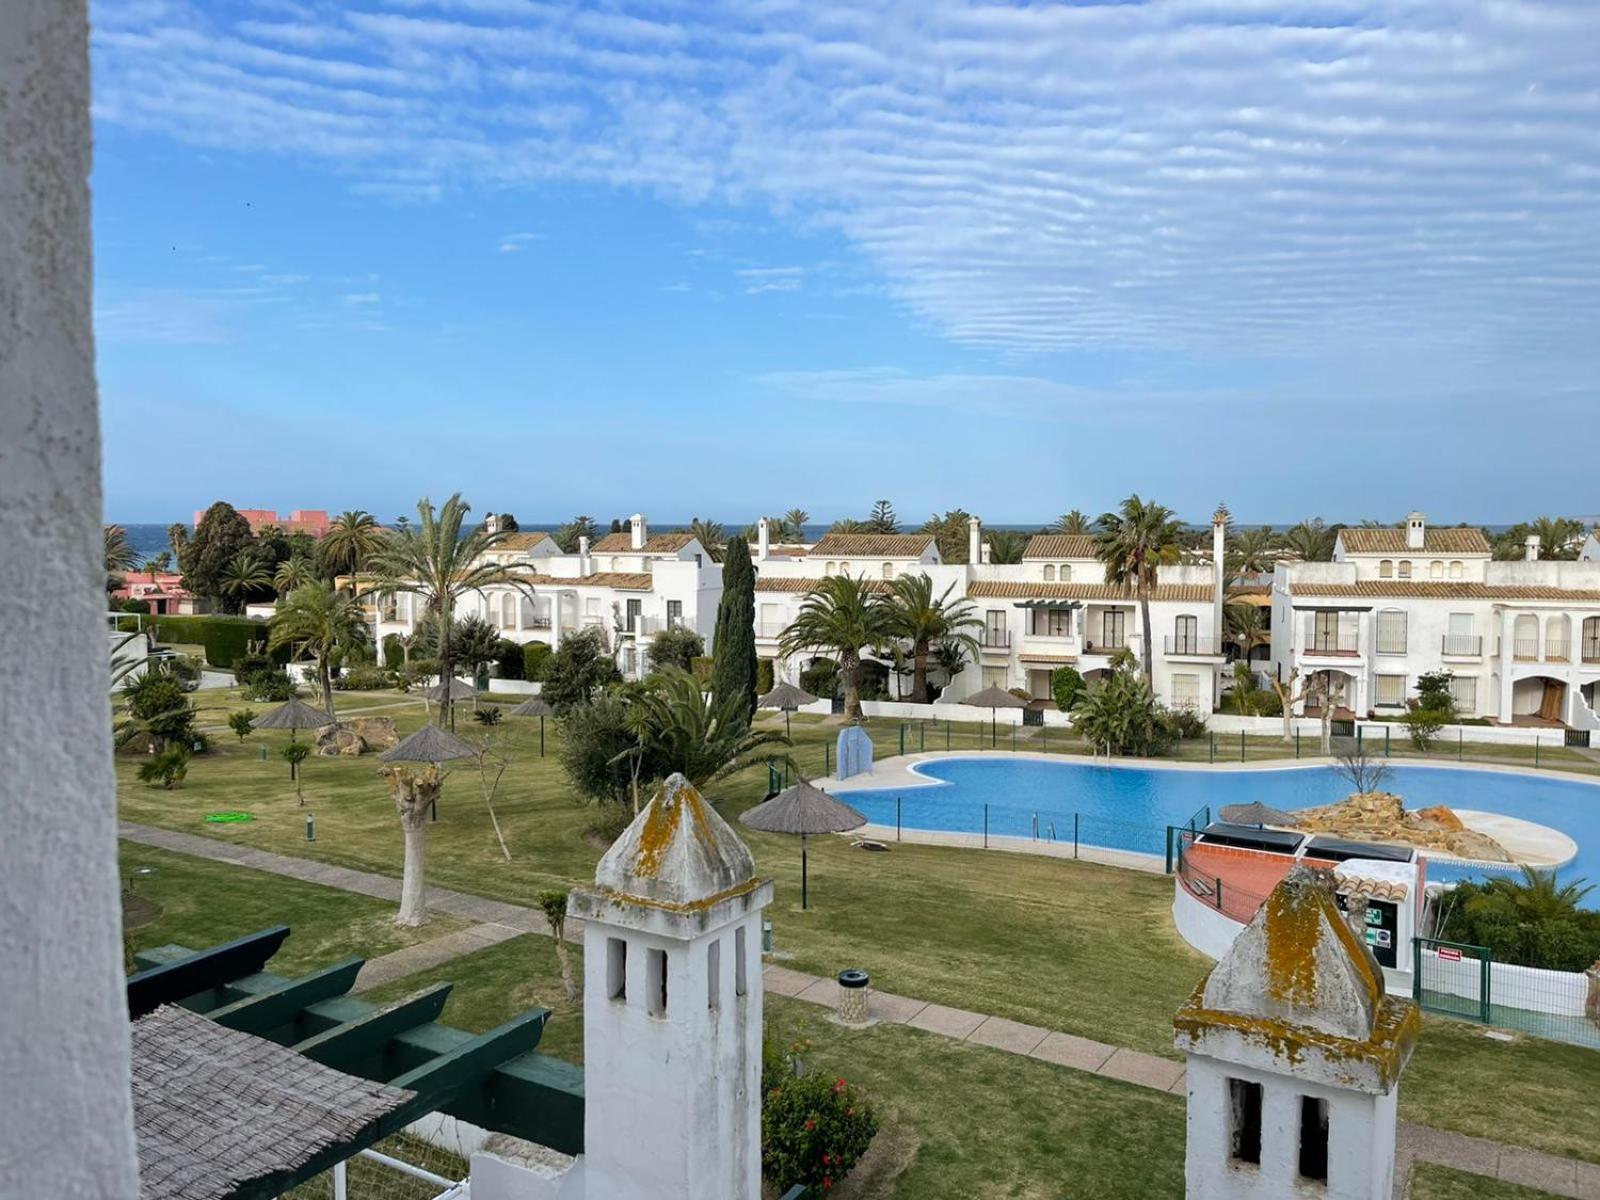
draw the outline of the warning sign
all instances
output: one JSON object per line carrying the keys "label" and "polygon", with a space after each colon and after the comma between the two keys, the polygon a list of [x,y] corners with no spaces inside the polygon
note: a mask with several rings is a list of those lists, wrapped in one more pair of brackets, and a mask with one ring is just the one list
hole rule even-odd
{"label": "warning sign", "polygon": [[1462,961],[1462,953],[1459,949],[1448,947],[1440,947],[1437,952],[1438,958],[1443,961],[1458,962]]}

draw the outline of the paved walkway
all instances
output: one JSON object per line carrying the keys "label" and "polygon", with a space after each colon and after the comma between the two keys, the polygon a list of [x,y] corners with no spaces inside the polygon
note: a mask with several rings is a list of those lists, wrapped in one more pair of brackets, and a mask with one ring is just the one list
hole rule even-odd
{"label": "paved walkway", "polygon": [[[1185,1070],[1181,1062],[995,1016],[874,990],[869,998],[869,1015],[882,1023],[901,1025],[1171,1094],[1185,1094]],[[1414,1163],[1426,1162],[1520,1184],[1573,1200],[1600,1200],[1600,1166],[1419,1125],[1400,1124],[1394,1196],[1399,1200],[1407,1194]],[[533,909],[436,887],[428,888],[429,910],[474,922],[472,927],[371,960],[358,977],[357,991],[378,986],[525,933],[551,933],[543,914]],[[400,882],[393,878],[274,853],[197,835],[120,821],[119,836],[124,840],[216,861],[226,862],[398,903]],[[837,982],[769,963],[763,965],[764,992],[831,1008],[837,999]],[[569,940],[582,936],[582,922],[575,918],[567,922]]]}

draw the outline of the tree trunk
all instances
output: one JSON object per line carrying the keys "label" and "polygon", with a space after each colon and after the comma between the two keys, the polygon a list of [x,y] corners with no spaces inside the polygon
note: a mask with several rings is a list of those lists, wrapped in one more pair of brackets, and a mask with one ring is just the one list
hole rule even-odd
{"label": "tree trunk", "polygon": [[436,766],[428,766],[416,772],[404,767],[389,768],[384,771],[403,828],[405,849],[400,907],[394,921],[399,926],[417,927],[428,923],[425,888],[426,835],[428,814],[439,793],[442,779]]}
{"label": "tree trunk", "polygon": [[925,638],[916,642],[914,646],[914,694],[916,703],[926,703],[927,681],[928,642]]}
{"label": "tree trunk", "polygon": [[844,678],[845,698],[845,708],[844,715],[847,722],[860,722],[863,718],[860,695],[860,662],[859,651],[847,650],[841,654],[841,665]]}
{"label": "tree trunk", "polygon": [[564,934],[564,925],[552,930],[555,950],[558,959],[564,991],[569,1001],[575,1001],[580,997],[574,978]]}
{"label": "tree trunk", "polygon": [[1141,569],[1138,584],[1138,596],[1141,612],[1142,636],[1142,659],[1143,673],[1146,684],[1153,688],[1153,638],[1150,615],[1150,590],[1149,583]]}
{"label": "tree trunk", "polygon": [[447,608],[441,606],[439,617],[439,652],[438,659],[440,671],[441,697],[439,705],[439,727],[444,728],[451,728],[453,669],[452,651],[450,644],[450,631],[451,615]]}
{"label": "tree trunk", "polygon": [[326,656],[318,656],[319,679],[325,711],[331,717],[335,717],[334,700],[330,669],[327,662]]}

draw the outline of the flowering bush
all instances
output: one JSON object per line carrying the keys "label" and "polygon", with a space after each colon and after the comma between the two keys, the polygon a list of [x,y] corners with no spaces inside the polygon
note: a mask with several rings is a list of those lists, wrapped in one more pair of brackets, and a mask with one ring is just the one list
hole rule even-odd
{"label": "flowering bush", "polygon": [[870,1144],[878,1128],[878,1118],[860,1090],[842,1079],[814,1072],[801,1075],[767,1074],[762,1109],[763,1172],[782,1192],[800,1183],[824,1193],[844,1178]]}

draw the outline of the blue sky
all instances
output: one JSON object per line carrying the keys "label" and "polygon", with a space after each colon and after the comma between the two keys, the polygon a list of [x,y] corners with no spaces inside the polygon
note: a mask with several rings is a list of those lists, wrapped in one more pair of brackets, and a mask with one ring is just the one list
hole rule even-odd
{"label": "blue sky", "polygon": [[387,519],[422,495],[462,490],[476,506],[548,521],[578,513],[745,521],[797,505],[826,520],[892,497],[904,518],[960,505],[995,522],[1042,520],[1073,506],[1097,513],[1134,489],[1201,519],[1223,498],[1243,520],[1393,518],[1418,505],[1439,519],[1511,521],[1539,512],[1593,513],[1600,340],[1600,11],[1588,0],[1178,0],[1098,5],[718,0],[569,4],[539,0],[120,0],[95,7],[97,309],[110,517],[164,522],[223,496],[243,506],[368,508]]}

